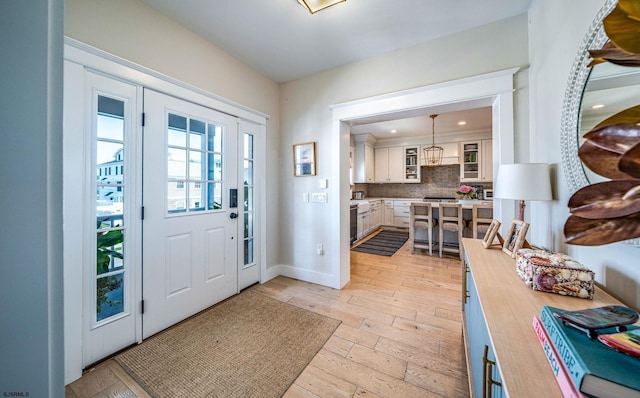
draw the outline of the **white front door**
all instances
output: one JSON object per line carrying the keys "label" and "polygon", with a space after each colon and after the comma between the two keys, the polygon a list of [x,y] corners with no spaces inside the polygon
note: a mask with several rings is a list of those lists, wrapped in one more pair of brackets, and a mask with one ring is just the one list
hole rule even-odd
{"label": "white front door", "polygon": [[238,189],[238,123],[237,118],[145,88],[144,100],[145,116],[144,136],[143,191],[144,218],[143,225],[143,338],[148,337],[238,292],[238,252],[243,240],[238,234],[242,211]]}

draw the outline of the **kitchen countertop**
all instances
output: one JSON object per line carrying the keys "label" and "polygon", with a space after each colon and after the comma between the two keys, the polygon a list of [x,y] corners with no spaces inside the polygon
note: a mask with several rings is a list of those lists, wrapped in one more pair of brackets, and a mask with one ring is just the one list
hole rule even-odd
{"label": "kitchen countertop", "polygon": [[[368,198],[360,200],[351,200],[349,205],[363,204],[367,204],[371,201],[385,200],[402,201],[418,202],[422,203],[424,199],[420,198],[393,198],[377,197],[372,198]],[[478,203],[487,203],[491,204],[494,202],[490,200],[479,200]],[[473,205],[467,204],[463,204],[462,207],[464,208],[471,209]],[[438,207],[439,202],[427,202],[431,203],[432,207]]]}

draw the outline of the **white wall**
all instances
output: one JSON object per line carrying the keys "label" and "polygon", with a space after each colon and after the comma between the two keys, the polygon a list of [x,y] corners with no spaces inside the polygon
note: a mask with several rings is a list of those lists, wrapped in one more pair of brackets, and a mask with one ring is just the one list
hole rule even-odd
{"label": "white wall", "polygon": [[[340,261],[338,244],[331,244],[332,225],[338,212],[337,202],[348,198],[341,198],[336,186],[341,178],[340,163],[347,169],[348,153],[335,153],[335,144],[339,138],[332,136],[332,115],[329,105],[482,74],[515,67],[525,67],[524,71],[516,74],[516,135],[527,137],[528,82],[526,67],[528,63],[526,14],[468,31],[331,70],[283,84],[281,95],[281,152],[284,156],[281,161],[281,206],[282,246],[281,251],[282,273],[319,282],[331,274],[336,261]],[[317,142],[318,177],[292,177],[290,155],[292,144],[315,140]],[[303,203],[303,192],[318,192],[317,183],[318,178],[329,179],[329,203]],[[318,242],[325,245],[325,256],[318,256],[315,249]],[[343,141],[348,152],[348,138]]]}
{"label": "white wall", "polygon": [[637,260],[640,250],[621,243],[591,247],[572,246],[564,244],[563,226],[568,216],[567,204],[570,197],[569,187],[562,173],[560,149],[560,123],[565,90],[569,76],[569,72],[579,47],[595,16],[604,3],[604,0],[582,0],[579,7],[573,2],[550,0],[534,0],[530,12],[530,62],[531,98],[530,119],[531,139],[529,144],[531,160],[556,164],[557,182],[555,188],[555,201],[548,203],[532,203],[528,209],[534,213],[537,233],[530,238],[533,242],[554,250],[566,252],[595,271],[597,280],[605,285],[613,293],[621,297],[626,304],[640,308],[640,268]]}
{"label": "white wall", "polygon": [[85,43],[235,102],[270,115],[267,125],[266,156],[266,178],[268,182],[265,189],[267,219],[266,226],[267,267],[278,262],[279,232],[278,196],[279,188],[279,107],[278,99],[279,89],[277,84],[206,41],[201,37],[176,23],[139,0],[65,0],[65,35]]}
{"label": "white wall", "polygon": [[4,396],[15,393],[20,396],[43,397],[64,397],[63,359],[62,160],[62,44],[63,4],[61,0],[34,0],[28,2],[12,1],[0,3],[0,53],[3,57],[0,63],[0,112],[2,144],[0,148],[0,179],[3,189],[0,199],[0,212],[3,225],[0,242],[2,277],[0,281],[0,390]]}

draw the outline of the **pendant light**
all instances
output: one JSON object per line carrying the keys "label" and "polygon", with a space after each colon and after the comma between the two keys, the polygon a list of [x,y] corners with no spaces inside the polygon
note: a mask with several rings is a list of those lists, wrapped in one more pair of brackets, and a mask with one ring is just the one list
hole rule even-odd
{"label": "pendant light", "polygon": [[439,115],[435,114],[429,116],[432,120],[432,145],[428,147],[423,149],[423,155],[427,166],[440,166],[442,162],[443,153],[444,151],[443,147],[435,145],[435,118]]}

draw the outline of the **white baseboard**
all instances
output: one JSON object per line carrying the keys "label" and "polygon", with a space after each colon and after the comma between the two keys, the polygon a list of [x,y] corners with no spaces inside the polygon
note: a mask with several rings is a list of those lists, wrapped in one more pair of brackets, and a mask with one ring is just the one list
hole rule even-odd
{"label": "white baseboard", "polygon": [[334,275],[322,273],[310,270],[283,264],[280,264],[267,268],[265,278],[262,283],[264,283],[280,275],[332,288],[340,289],[339,282],[337,282]]}

